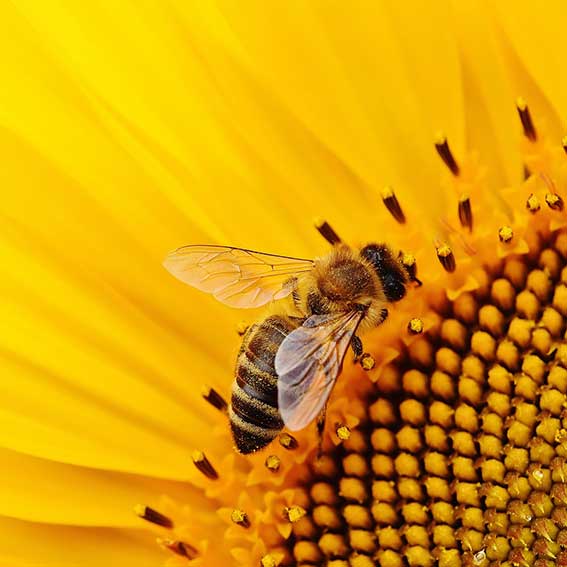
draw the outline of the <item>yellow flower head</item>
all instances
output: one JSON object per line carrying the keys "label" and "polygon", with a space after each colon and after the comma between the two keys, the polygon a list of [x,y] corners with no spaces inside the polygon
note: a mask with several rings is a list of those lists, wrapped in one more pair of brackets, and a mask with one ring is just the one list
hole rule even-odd
{"label": "yellow flower head", "polygon": [[[367,567],[430,566],[542,566],[567,564],[567,349],[564,340],[567,311],[566,134],[561,117],[566,111],[562,42],[565,5],[450,0],[426,4],[392,2],[250,2],[41,3],[16,0],[0,7],[3,49],[0,97],[2,311],[0,437],[0,563],[16,567],[202,565]],[[165,252],[183,244],[215,243],[303,258],[325,257],[331,248],[313,228],[313,218],[322,235],[356,245],[386,241],[414,279],[385,322],[362,336],[364,355],[348,355],[330,401],[321,446],[315,422],[301,432],[282,431],[266,449],[246,457],[233,451],[227,416],[234,359],[246,328],[267,313],[232,310],[171,279],[160,265]]]}

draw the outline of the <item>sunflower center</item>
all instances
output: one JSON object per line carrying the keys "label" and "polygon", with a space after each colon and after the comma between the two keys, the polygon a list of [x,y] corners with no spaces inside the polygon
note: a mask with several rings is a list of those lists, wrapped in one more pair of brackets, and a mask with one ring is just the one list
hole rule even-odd
{"label": "sunflower center", "polygon": [[361,425],[341,437],[342,443],[312,463],[312,477],[306,486],[310,499],[306,514],[293,523],[288,548],[297,565],[316,565],[370,567],[378,563],[383,567],[485,565],[567,565],[567,347],[564,336],[567,307],[567,232],[559,232],[553,240],[543,244],[536,255],[508,258],[498,271],[487,274],[489,283],[476,293],[466,293],[444,307],[442,324],[414,342],[405,355],[381,375],[368,399]]}

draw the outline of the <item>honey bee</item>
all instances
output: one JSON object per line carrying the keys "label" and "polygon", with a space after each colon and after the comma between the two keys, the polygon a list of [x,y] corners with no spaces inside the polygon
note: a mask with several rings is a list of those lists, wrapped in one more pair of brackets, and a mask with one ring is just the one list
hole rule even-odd
{"label": "honey bee", "polygon": [[234,442],[239,453],[248,454],[267,446],[285,426],[292,431],[301,430],[322,413],[340,372],[349,345],[358,357],[364,350],[357,333],[381,324],[387,316],[387,305],[404,297],[408,282],[417,280],[414,269],[408,269],[386,244],[369,244],[359,249],[354,249],[340,243],[327,255],[314,260],[274,255],[244,249],[212,245],[191,245],[180,248],[169,254],[163,263],[166,269],[178,279],[202,291],[209,293],[226,305],[238,308],[253,308],[290,297],[294,314],[277,313],[250,327],[244,337],[237,359],[229,415]]}

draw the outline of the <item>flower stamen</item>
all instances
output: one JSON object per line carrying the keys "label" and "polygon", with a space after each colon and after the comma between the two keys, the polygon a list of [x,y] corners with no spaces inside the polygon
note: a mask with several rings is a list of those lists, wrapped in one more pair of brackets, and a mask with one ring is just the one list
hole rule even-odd
{"label": "flower stamen", "polygon": [[550,209],[555,210],[562,211],[564,207],[564,203],[562,198],[558,194],[554,193],[546,193],[545,198],[546,203]]}
{"label": "flower stamen", "polygon": [[361,357],[359,362],[363,370],[368,371],[372,370],[374,368],[375,364],[375,360],[373,356],[369,353],[363,353]]}
{"label": "flower stamen", "polygon": [[511,227],[509,226],[503,226],[499,228],[498,233],[499,238],[501,242],[506,243],[510,242],[513,238],[513,231]]}
{"label": "flower stamen", "polygon": [[420,334],[423,332],[424,328],[423,321],[419,318],[413,318],[409,321],[408,326],[408,331],[413,334]]}
{"label": "flower stamen", "polygon": [[322,219],[316,219],[314,222],[315,227],[317,230],[329,244],[334,245],[339,244],[343,241],[340,238],[328,222]]}
{"label": "flower stamen", "polygon": [[231,521],[236,524],[244,528],[249,528],[251,524],[248,516],[246,512],[240,509],[234,509],[231,513]]}
{"label": "flower stamen", "polygon": [[440,134],[437,141],[435,142],[435,146],[438,153],[442,160],[451,172],[455,177],[459,175],[460,169],[450,149],[446,136]]}
{"label": "flower stamen", "polygon": [[524,136],[533,143],[537,140],[537,135],[531,116],[529,109],[526,102],[522,97],[518,97],[516,101],[516,105],[520,119],[522,124]]}
{"label": "flower stamen", "polygon": [[451,248],[448,244],[444,243],[436,247],[437,256],[441,264],[446,271],[451,273],[455,271],[456,267],[456,261],[453,253]]}
{"label": "flower stamen", "polygon": [[182,541],[176,540],[157,538],[157,543],[162,547],[180,556],[185,557],[189,559],[195,559],[198,555],[198,551],[194,547],[187,543]]}
{"label": "flower stamen", "polygon": [[275,558],[270,554],[266,554],[268,555],[264,555],[261,559],[261,567],[277,567],[278,564]]}
{"label": "flower stamen", "polygon": [[458,207],[458,214],[460,222],[462,227],[466,228],[470,231],[472,231],[473,225],[473,217],[470,199],[467,195],[462,195],[459,200]]}
{"label": "flower stamen", "polygon": [[173,522],[171,519],[152,508],[148,506],[144,505],[137,505],[134,509],[135,514],[139,517],[153,524],[169,529],[173,528]]}
{"label": "flower stamen", "polygon": [[281,461],[279,457],[275,455],[270,455],[266,458],[265,463],[265,467],[272,472],[276,472],[280,469]]}
{"label": "flower stamen", "polygon": [[218,474],[208,459],[202,451],[194,451],[192,455],[192,459],[194,464],[198,470],[208,478],[212,480],[218,479]]}
{"label": "flower stamen", "polygon": [[284,508],[284,516],[290,523],[294,523],[298,521],[308,513],[303,507],[296,505]]}
{"label": "flower stamen", "polygon": [[526,207],[531,213],[535,213],[540,210],[541,207],[540,202],[537,196],[532,193],[528,198],[526,202]]}
{"label": "flower stamen", "polygon": [[293,450],[298,447],[298,443],[296,439],[290,433],[284,432],[278,435],[279,441],[281,446],[288,450]]}
{"label": "flower stamen", "polygon": [[350,438],[351,434],[351,430],[347,426],[343,424],[339,424],[337,428],[336,429],[336,434],[338,438],[342,441],[348,440]]}
{"label": "flower stamen", "polygon": [[391,187],[387,187],[382,190],[381,194],[382,200],[387,209],[391,214],[396,221],[401,224],[405,224],[406,219],[400,204],[392,188]]}
{"label": "flower stamen", "polygon": [[417,278],[417,263],[416,259],[414,255],[410,253],[401,253],[401,261],[409,277],[410,281],[414,282],[419,286],[423,285],[422,281]]}
{"label": "flower stamen", "polygon": [[216,390],[211,387],[205,386],[202,391],[202,397],[211,405],[218,410],[222,412],[226,412],[228,408],[228,405],[226,401]]}

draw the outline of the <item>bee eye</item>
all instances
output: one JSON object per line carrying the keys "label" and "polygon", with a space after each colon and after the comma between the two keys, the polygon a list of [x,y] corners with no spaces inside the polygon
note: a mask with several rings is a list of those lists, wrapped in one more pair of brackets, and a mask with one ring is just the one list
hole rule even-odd
{"label": "bee eye", "polygon": [[404,283],[396,279],[385,278],[385,281],[383,282],[384,292],[388,301],[394,302],[398,301],[404,297],[406,293],[406,291]]}

